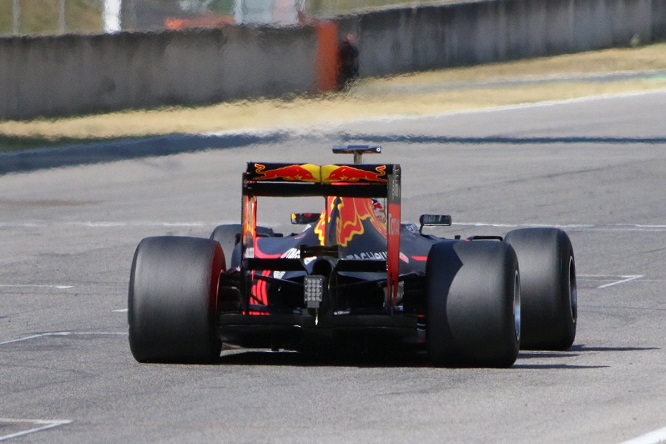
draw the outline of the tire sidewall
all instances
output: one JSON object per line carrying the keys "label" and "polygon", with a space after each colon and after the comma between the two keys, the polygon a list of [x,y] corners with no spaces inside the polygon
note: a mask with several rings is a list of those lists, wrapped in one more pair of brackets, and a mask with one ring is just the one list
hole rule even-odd
{"label": "tire sidewall", "polygon": [[221,343],[217,337],[216,313],[219,278],[224,262],[224,256],[218,243],[205,239],[178,237],[155,237],[144,239],[138,246],[134,255],[128,293],[128,316],[130,349],[139,362],[205,362],[220,356]]}
{"label": "tire sidewall", "polygon": [[431,360],[437,364],[459,366],[510,367],[517,357],[519,349],[519,312],[516,318],[515,309],[520,307],[520,292],[514,292],[515,285],[519,285],[519,277],[515,253],[509,245],[492,241],[466,242],[462,241],[445,241],[432,246],[426,266],[427,327],[426,340]]}
{"label": "tire sidewall", "polygon": [[523,348],[564,350],[570,347],[575,338],[578,314],[575,263],[572,244],[567,234],[562,229],[539,227],[514,230],[508,233],[505,238],[506,242],[512,245],[516,252],[521,272],[521,280],[523,323]]}

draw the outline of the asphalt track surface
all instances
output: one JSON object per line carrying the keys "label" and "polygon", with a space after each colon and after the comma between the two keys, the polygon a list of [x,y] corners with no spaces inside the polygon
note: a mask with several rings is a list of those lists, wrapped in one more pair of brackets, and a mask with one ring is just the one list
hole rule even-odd
{"label": "asphalt track surface", "polygon": [[[417,118],[369,121],[297,134],[226,134],[141,141],[153,150],[140,155],[110,147],[88,147],[87,159],[64,149],[47,161],[37,151],[23,157],[2,155],[0,182],[0,439],[15,442],[414,442],[530,443],[535,442],[619,443],[637,437],[643,444],[666,439],[666,294],[666,127],[663,122],[666,92],[649,93]],[[217,223],[237,221],[240,213],[240,174],[247,161],[340,162],[329,151],[330,144],[365,141],[384,145],[380,160],[403,165],[403,219],[416,220],[421,212],[453,214],[455,225],[441,234],[503,234],[516,226],[557,225],[568,231],[575,249],[579,289],[579,325],[575,345],[567,352],[523,351],[511,369],[433,369],[419,354],[372,359],[316,360],[293,353],[256,350],[225,350],[218,365],[143,365],[133,361],[127,342],[126,295],[133,250],[142,237],[167,234],[207,236]],[[267,203],[267,220],[278,229],[288,230],[283,202]]]}

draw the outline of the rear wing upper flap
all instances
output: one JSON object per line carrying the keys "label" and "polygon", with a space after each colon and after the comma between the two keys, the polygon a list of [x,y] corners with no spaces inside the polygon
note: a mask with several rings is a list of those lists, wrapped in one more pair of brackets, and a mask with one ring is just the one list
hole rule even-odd
{"label": "rear wing upper flap", "polygon": [[[248,162],[243,178],[243,192],[247,195],[289,196],[324,195],[331,194],[340,195],[378,197],[386,197],[389,178],[399,173],[399,166],[391,164],[338,164],[318,165],[307,163],[297,164]],[[350,187],[343,189],[342,186]]]}
{"label": "rear wing upper flap", "polygon": [[266,163],[248,162],[245,179],[251,181],[299,182],[330,183],[363,183],[374,182],[387,183],[387,174],[392,174],[395,166],[391,164],[338,164],[318,165],[307,163],[299,164],[277,163]]}

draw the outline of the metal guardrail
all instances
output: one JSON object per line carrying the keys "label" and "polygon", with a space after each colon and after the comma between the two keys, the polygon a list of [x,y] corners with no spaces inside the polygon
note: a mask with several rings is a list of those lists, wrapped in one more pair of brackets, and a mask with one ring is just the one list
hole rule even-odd
{"label": "metal guardrail", "polygon": [[53,35],[69,33],[95,33],[114,32],[122,30],[151,31],[162,29],[180,29],[186,27],[213,27],[231,23],[255,24],[285,26],[371,9],[395,6],[416,6],[430,4],[452,3],[456,0],[226,0],[2,0],[0,4],[0,35]]}

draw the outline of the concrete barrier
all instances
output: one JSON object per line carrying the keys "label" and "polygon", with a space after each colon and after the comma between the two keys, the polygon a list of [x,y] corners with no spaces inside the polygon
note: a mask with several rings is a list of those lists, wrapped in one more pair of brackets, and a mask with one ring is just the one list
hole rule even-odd
{"label": "concrete barrier", "polygon": [[334,87],[335,38],[351,32],[358,36],[360,76],[376,76],[576,52],[627,45],[636,35],[642,43],[666,40],[666,0],[478,0],[445,5],[390,9],[339,18],[330,26],[308,26],[297,28],[252,28],[231,26],[216,30],[155,33],[151,34],[129,33],[95,36],[72,36],[29,38],[0,38],[0,119],[20,119],[171,105],[194,105],[236,99],[317,91]]}
{"label": "concrete barrier", "polygon": [[57,116],[133,108],[210,103],[218,101],[265,96],[274,97],[287,93],[312,92],[316,87],[315,61],[318,35],[314,28],[261,28],[227,27],[219,30],[157,33],[151,34],[123,33],[108,35],[29,38],[0,38],[0,119],[19,119],[40,116]]}
{"label": "concrete barrier", "polygon": [[666,1],[653,0],[652,5],[652,41],[666,41]]}
{"label": "concrete barrier", "polygon": [[338,22],[340,35],[352,32],[357,34],[359,39],[360,76],[378,76],[422,70],[554,55],[629,45],[636,35],[642,44],[666,39],[666,0],[506,0],[502,1],[479,1],[414,8],[387,9],[356,16],[343,17]]}

